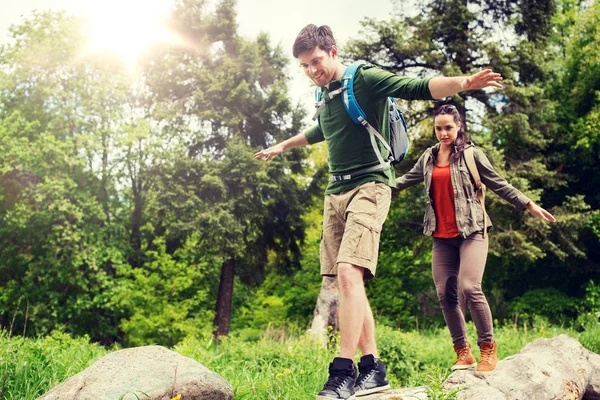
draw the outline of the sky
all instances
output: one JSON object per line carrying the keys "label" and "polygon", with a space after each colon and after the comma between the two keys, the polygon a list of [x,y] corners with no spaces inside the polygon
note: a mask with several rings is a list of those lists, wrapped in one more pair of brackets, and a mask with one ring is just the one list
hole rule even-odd
{"label": "sky", "polygon": [[[250,39],[255,38],[258,33],[267,32],[270,36],[273,44],[280,44],[288,52],[292,61],[289,70],[292,79],[290,83],[290,97],[294,103],[300,102],[308,111],[312,111],[314,100],[313,96],[314,90],[291,55],[291,50],[295,37],[304,26],[310,23],[318,25],[326,24],[330,26],[335,34],[338,45],[343,45],[348,39],[357,37],[361,27],[359,22],[367,18],[388,19],[394,11],[394,0],[331,0],[327,1],[319,0],[238,0],[238,17],[239,33]],[[71,13],[84,16],[105,15],[117,15],[121,9],[137,10],[141,13],[153,4],[168,7],[171,0],[0,0],[0,44],[7,42],[9,38],[9,26],[20,23],[35,10],[66,10]]]}

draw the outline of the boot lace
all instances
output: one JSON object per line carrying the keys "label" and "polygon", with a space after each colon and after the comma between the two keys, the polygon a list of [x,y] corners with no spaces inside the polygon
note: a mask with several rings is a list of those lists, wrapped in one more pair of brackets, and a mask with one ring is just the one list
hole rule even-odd
{"label": "boot lace", "polygon": [[480,363],[485,363],[490,364],[492,363],[493,353],[493,349],[480,349],[480,354],[481,358]]}
{"label": "boot lace", "polygon": [[336,391],[336,392],[340,390],[348,380],[352,378],[353,377],[349,376],[343,374],[333,373],[335,374],[330,374],[328,381],[324,384],[324,389],[330,389]]}
{"label": "boot lace", "polygon": [[466,359],[468,355],[468,347],[464,347],[457,350],[458,361],[459,360],[461,360],[462,361]]}

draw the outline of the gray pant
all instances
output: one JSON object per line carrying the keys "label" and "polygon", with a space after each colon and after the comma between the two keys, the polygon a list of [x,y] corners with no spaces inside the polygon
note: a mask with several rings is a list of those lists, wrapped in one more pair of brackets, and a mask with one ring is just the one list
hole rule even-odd
{"label": "gray pant", "polygon": [[448,239],[434,238],[432,260],[432,273],[438,297],[446,323],[455,344],[463,344],[467,342],[464,314],[459,304],[463,303],[468,307],[477,330],[478,338],[478,345],[482,342],[493,342],[493,322],[490,309],[481,287],[488,251],[488,237],[483,238],[482,232],[476,232],[466,238],[460,236]]}

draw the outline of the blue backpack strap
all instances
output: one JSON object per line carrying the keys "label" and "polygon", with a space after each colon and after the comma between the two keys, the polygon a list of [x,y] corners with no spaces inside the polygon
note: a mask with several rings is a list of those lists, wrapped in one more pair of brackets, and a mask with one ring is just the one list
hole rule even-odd
{"label": "blue backpack strap", "polygon": [[343,96],[343,103],[347,111],[351,118],[355,123],[364,125],[366,121],[366,115],[359,105],[354,94],[353,84],[356,73],[363,64],[358,62],[347,67],[342,78],[342,84],[345,88]]}
{"label": "blue backpack strap", "polygon": [[[317,86],[315,90],[315,96],[316,102],[315,106],[317,109],[317,111],[315,115],[316,117],[319,129],[320,130],[322,131],[320,121],[320,114],[319,103],[321,102],[322,96],[322,91],[321,87]],[[315,117],[313,117],[314,121]]]}

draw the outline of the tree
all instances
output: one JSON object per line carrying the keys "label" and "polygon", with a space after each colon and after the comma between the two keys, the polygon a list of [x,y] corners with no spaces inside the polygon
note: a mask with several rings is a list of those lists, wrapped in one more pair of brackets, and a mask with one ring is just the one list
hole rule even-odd
{"label": "tree", "polygon": [[261,282],[265,268],[269,263],[269,251],[275,251],[274,266],[285,272],[297,265],[304,229],[301,217],[305,201],[302,186],[293,175],[302,172],[305,151],[299,150],[276,162],[263,167],[250,156],[257,148],[297,133],[302,116],[299,108],[293,109],[286,95],[287,89],[284,68],[287,62],[280,48],[273,48],[264,33],[251,43],[236,34],[234,3],[230,1],[219,2],[213,14],[205,14],[202,2],[185,0],[174,11],[173,24],[189,43],[195,43],[195,48],[168,49],[153,59],[146,70],[149,88],[155,95],[152,100],[162,103],[181,119],[185,142],[185,161],[175,163],[170,173],[178,179],[162,182],[161,197],[156,205],[160,219],[155,222],[156,229],[167,236],[167,249],[175,248],[195,231],[208,250],[222,259],[215,315],[215,336],[226,335],[229,331],[234,282],[236,275],[247,285]]}
{"label": "tree", "polygon": [[[113,265],[121,261],[120,249],[108,224],[112,182],[106,174],[95,175],[98,166],[106,173],[106,164],[95,162],[100,159],[93,133],[109,124],[118,111],[121,80],[113,72],[113,63],[104,62],[102,67],[93,61],[86,64],[75,62],[84,45],[79,32],[81,21],[61,13],[36,13],[20,26],[11,27],[14,43],[3,46],[0,52],[1,73],[0,78],[0,129],[2,152],[0,163],[1,217],[2,221],[0,273],[2,277],[3,294],[0,306],[0,322],[6,327],[9,316],[15,314],[24,334],[42,334],[64,326],[76,333],[93,332],[95,339],[104,340],[116,336],[115,321],[120,316],[104,307],[108,298],[103,297],[111,286]],[[25,310],[19,308],[20,303],[29,305]]]}

